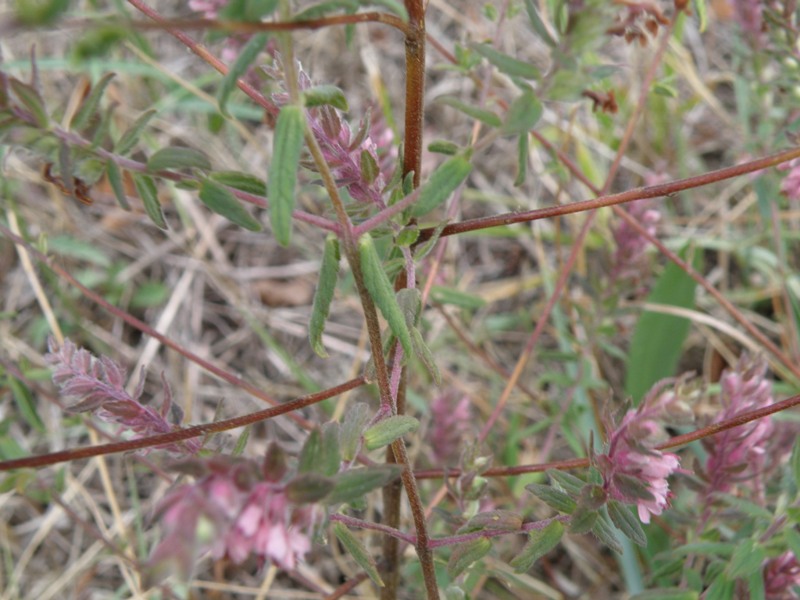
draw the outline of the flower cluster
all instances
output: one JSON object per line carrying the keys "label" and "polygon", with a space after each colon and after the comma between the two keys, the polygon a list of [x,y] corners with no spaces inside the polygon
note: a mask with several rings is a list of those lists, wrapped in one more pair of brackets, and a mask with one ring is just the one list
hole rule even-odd
{"label": "flower cluster", "polygon": [[[393,146],[394,134],[382,118],[371,119],[369,114],[361,121],[355,133],[348,123],[341,119],[336,109],[328,105],[307,110],[307,121],[319,145],[325,160],[329,166],[338,185],[345,188],[353,199],[366,204],[373,204],[385,209],[383,194],[397,155],[397,149]],[[278,81],[283,81],[281,57],[276,55],[274,68],[264,68],[265,72]],[[301,91],[312,87],[312,81],[298,62],[298,81]],[[272,95],[273,101],[279,106],[288,102],[288,94],[281,92]]]}
{"label": "flower cluster", "polygon": [[194,483],[182,485],[169,493],[161,503],[158,512],[165,531],[164,537],[151,556],[149,563],[157,576],[166,576],[173,565],[186,578],[197,558],[209,551],[214,559],[227,558],[238,565],[252,555],[262,561],[267,560],[285,569],[293,569],[299,560],[310,550],[311,542],[307,532],[314,523],[313,509],[306,507],[293,507],[287,496],[285,485],[271,480],[264,473],[269,469],[251,460],[220,456],[216,456],[202,461],[196,460],[184,465],[200,476]]}
{"label": "flower cluster", "polygon": [[[49,342],[49,353],[44,357],[53,368],[53,380],[64,396],[78,398],[79,402],[69,407],[72,412],[93,412],[100,420],[121,425],[141,437],[167,433],[175,428],[167,419],[167,415],[181,411],[172,401],[170,390],[163,378],[164,390],[164,399],[159,412],[140,403],[139,399],[143,391],[144,377],[140,377],[138,385],[132,396],[125,389],[126,371],[109,357],[97,357],[66,339],[59,349],[52,338]],[[198,452],[201,444],[196,440],[187,440],[178,444],[167,444],[155,447],[181,454]],[[148,452],[152,447],[140,451]]]}
{"label": "flower cluster", "polygon": [[794,589],[800,585],[800,563],[792,551],[788,551],[778,556],[770,559],[765,562],[763,569],[763,579],[765,583],[765,600],[798,600],[800,597]]}
{"label": "flower cluster", "polygon": [[[616,244],[616,249],[613,260],[613,267],[611,279],[615,281],[628,280],[639,280],[646,270],[647,262],[645,251],[649,243],[647,239],[643,236],[627,222],[623,219],[613,231],[613,237]],[[628,205],[628,214],[638,220],[650,235],[655,236],[657,226],[661,219],[661,213],[652,207],[652,203],[647,200],[639,200]]]}
{"label": "flower cluster", "polygon": [[[774,427],[770,418],[763,418],[723,432],[705,440],[704,444],[709,455],[704,468],[711,492],[726,492],[738,481],[750,480],[763,469],[766,445],[773,433]],[[771,383],[766,378],[767,363],[763,358],[752,360],[745,355],[741,357],[735,369],[725,371],[720,382],[722,390],[721,397],[722,409],[716,416],[713,422],[720,422],[733,418],[739,414],[767,406],[773,402]]]}
{"label": "flower cluster", "polygon": [[441,464],[447,464],[450,459],[458,456],[464,436],[469,430],[472,419],[470,399],[467,395],[460,396],[453,390],[448,390],[435,397],[431,404],[432,429],[430,439],[434,459]]}
{"label": "flower cluster", "polygon": [[636,504],[640,520],[648,524],[652,515],[660,515],[669,505],[671,496],[667,478],[679,468],[679,459],[676,454],[660,452],[654,447],[665,437],[663,423],[686,415],[689,411],[674,389],[664,390],[673,380],[664,380],[653,387],[638,409],[628,411],[616,428],[609,423],[607,429],[610,433],[607,453],[596,457],[596,465],[604,479],[604,489],[609,497],[628,504]]}

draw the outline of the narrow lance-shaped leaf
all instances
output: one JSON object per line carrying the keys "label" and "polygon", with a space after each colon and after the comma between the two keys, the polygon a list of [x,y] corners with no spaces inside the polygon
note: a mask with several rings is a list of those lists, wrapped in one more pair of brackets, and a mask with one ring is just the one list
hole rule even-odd
{"label": "narrow lance-shaped leaf", "polygon": [[284,247],[289,244],[291,236],[291,219],[295,201],[295,190],[303,139],[304,116],[301,108],[293,105],[283,106],[279,114],[275,129],[272,160],[269,170],[268,189],[268,196],[270,204],[270,219],[275,237]]}
{"label": "narrow lance-shaped leaf", "polygon": [[319,429],[314,429],[309,434],[304,443],[300,453],[298,464],[298,473],[319,472],[319,468],[322,460],[322,437]]}
{"label": "narrow lance-shaped leaf", "polygon": [[199,199],[211,210],[223,216],[232,222],[250,231],[261,231],[262,227],[260,222],[247,211],[241,203],[233,194],[230,190],[208,179],[204,179],[199,192]]}
{"label": "narrow lance-shaped leaf", "polygon": [[451,578],[455,578],[459,575],[472,564],[484,556],[490,551],[492,546],[490,540],[485,538],[480,538],[467,542],[456,544],[453,549],[452,553],[448,562],[447,569],[448,574]]}
{"label": "narrow lance-shaped leaf", "polygon": [[327,84],[312,87],[303,91],[302,95],[305,107],[312,107],[329,105],[342,111],[347,112],[349,108],[344,92],[338,87],[334,85]]}
{"label": "narrow lance-shaped leaf", "polygon": [[258,55],[264,48],[268,38],[268,33],[258,33],[251,38],[240,52],[235,62],[229,69],[221,84],[217,93],[217,99],[220,110],[226,116],[229,114],[226,107],[230,95],[235,88],[237,84],[238,79],[244,75]]}
{"label": "narrow lance-shaped leaf", "polygon": [[237,171],[215,171],[209,175],[209,179],[228,187],[255,195],[260,196],[266,196],[267,192],[267,187],[265,181],[251,174]]}
{"label": "narrow lance-shaped leaf", "polygon": [[525,3],[531,25],[534,30],[547,45],[554,48],[557,45],[557,41],[553,38],[543,20],[542,19],[534,0],[525,0]]}
{"label": "narrow lance-shaped leaf", "polygon": [[522,61],[500,52],[488,44],[473,44],[472,48],[481,55],[502,72],[513,77],[519,77],[527,79],[536,79],[540,77],[540,72],[535,66],[528,62]]}
{"label": "narrow lance-shaped leaf", "polygon": [[406,415],[394,415],[379,422],[371,427],[363,434],[365,446],[368,450],[372,450],[389,445],[406,434],[417,430],[419,426],[419,421],[413,417]]}
{"label": "narrow lance-shaped leaf", "polygon": [[[639,318],[630,345],[625,384],[625,392],[637,404],[657,381],[674,375],[690,325],[689,319],[672,315],[646,311]],[[647,299],[648,303],[663,304],[684,308],[690,308],[694,306],[696,282],[679,267],[673,263],[669,263],[655,285]],[[694,269],[700,268],[700,251],[695,254]],[[680,254],[684,257],[689,249],[684,249]]]}
{"label": "narrow lance-shaped leaf", "polygon": [[342,522],[335,522],[333,526],[334,533],[341,543],[356,562],[368,575],[376,585],[383,588],[384,584],[377,570],[375,561],[366,549],[351,531]]}
{"label": "narrow lance-shaped leaf", "polygon": [[81,130],[98,111],[98,107],[101,99],[108,85],[115,75],[114,73],[107,73],[96,83],[89,94],[84,100],[70,123],[70,127],[75,130]]}
{"label": "narrow lance-shaped leaf", "polygon": [[162,211],[158,197],[156,184],[152,178],[148,176],[139,174],[133,174],[134,183],[140,198],[142,201],[146,212],[152,221],[159,227],[163,229],[167,229],[167,224]]}
{"label": "narrow lance-shaped leaf", "polygon": [[608,503],[607,507],[610,518],[617,528],[628,538],[638,545],[643,547],[647,545],[647,539],[645,534],[638,519],[632,515],[629,509],[618,501],[612,499]]}
{"label": "narrow lance-shaped leaf", "polygon": [[517,171],[517,175],[514,182],[514,186],[517,187],[523,185],[526,179],[528,163],[529,149],[529,144],[528,133],[527,132],[520,134],[518,140],[518,150]]}
{"label": "narrow lance-shaped leaf", "polygon": [[526,89],[519,97],[514,100],[509,109],[501,130],[505,134],[522,134],[526,133],[533,128],[542,116],[543,108],[541,103],[532,90]]}
{"label": "narrow lance-shaped leaf", "polygon": [[415,355],[423,364],[437,386],[441,386],[441,375],[432,353],[426,344],[421,334],[417,328],[413,326],[410,328]]}
{"label": "narrow lance-shaped leaf", "polygon": [[169,169],[176,169],[195,168],[203,170],[211,170],[212,166],[208,158],[203,152],[193,148],[183,147],[167,147],[157,151],[147,160],[147,167],[148,171],[153,172]]}
{"label": "narrow lance-shaped leaf", "polygon": [[[393,287],[384,270],[370,234],[365,234],[359,240],[359,258],[365,284],[370,295],[388,323],[391,330],[401,343],[405,352],[409,357],[413,352],[413,345],[410,332],[403,313],[397,301]],[[382,350],[374,347],[373,352],[377,353]]]}
{"label": "narrow lance-shaped leaf", "polygon": [[44,129],[49,126],[49,119],[46,110],[44,101],[38,91],[32,86],[14,78],[9,79],[12,89],[19,100],[30,113],[38,127]]}
{"label": "narrow lance-shaped leaf", "polygon": [[129,211],[130,207],[127,198],[121,172],[118,166],[113,160],[109,159],[106,163],[106,174],[118,204],[124,209]]}
{"label": "narrow lance-shaped leaf", "polygon": [[121,155],[126,155],[134,148],[146,126],[156,113],[156,109],[150,109],[139,116],[136,120],[123,134],[114,146],[113,153]]}
{"label": "narrow lance-shaped leaf", "polygon": [[400,465],[387,465],[365,468],[353,468],[338,475],[335,479],[335,488],[325,500],[325,504],[335,504],[363,499],[364,495],[371,491],[384,486],[399,477],[403,469]]}
{"label": "narrow lance-shaped leaf", "polygon": [[411,215],[416,218],[425,215],[447,199],[456,188],[464,181],[471,171],[472,165],[462,154],[446,160],[431,176],[429,180],[420,189],[418,201],[411,207]]}
{"label": "narrow lance-shaped leaf", "polygon": [[309,328],[309,341],[316,354],[325,359],[328,355],[322,341],[322,337],[333,297],[338,276],[340,257],[339,240],[333,235],[329,235],[326,240],[323,255],[317,287],[314,297]]}
{"label": "narrow lance-shaped leaf", "polygon": [[446,96],[435,99],[437,103],[452,107],[492,127],[499,127],[503,124],[501,118],[494,112],[471,105],[451,96]]}
{"label": "narrow lance-shaped leaf", "polygon": [[561,522],[554,520],[542,529],[529,532],[529,539],[522,551],[510,562],[510,566],[518,573],[523,573],[528,571],[537,560],[554,549],[560,541],[564,532],[564,527]]}
{"label": "narrow lance-shaped leaf", "polygon": [[340,454],[339,429],[339,424],[335,422],[330,422],[322,425],[321,436],[321,462],[317,470],[324,475],[329,476],[335,475],[339,470],[341,461]]}
{"label": "narrow lance-shaped leaf", "polygon": [[340,447],[343,461],[352,461],[357,454],[362,435],[363,430],[369,418],[369,408],[367,404],[362,402],[358,402],[349,407],[345,413],[344,419],[340,428]]}

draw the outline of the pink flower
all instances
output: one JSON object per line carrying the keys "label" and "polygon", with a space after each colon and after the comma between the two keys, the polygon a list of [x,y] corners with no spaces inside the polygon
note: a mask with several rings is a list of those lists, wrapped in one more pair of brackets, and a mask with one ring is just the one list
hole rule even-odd
{"label": "pink flower", "polygon": [[[397,157],[397,149],[393,146],[394,134],[379,114],[373,120],[369,112],[360,122],[355,132],[349,123],[341,119],[339,111],[331,106],[307,109],[307,121],[320,146],[324,158],[330,167],[338,185],[345,188],[353,199],[366,204],[374,204],[385,209],[383,193]],[[276,54],[275,67],[263,69],[278,82],[283,80],[281,56]],[[312,87],[311,79],[298,62],[298,81],[301,91]],[[280,106],[288,102],[288,93],[281,92],[272,95],[273,101]]]}
{"label": "pink flower", "polygon": [[[64,396],[78,398],[79,402],[69,407],[72,412],[94,412],[97,417],[107,422],[119,424],[135,432],[138,438],[171,432],[175,427],[165,419],[178,407],[173,407],[170,390],[164,380],[164,400],[159,411],[141,404],[138,400],[143,391],[144,377],[140,378],[138,386],[132,397],[125,389],[126,372],[120,365],[108,357],[95,357],[85,349],[79,349],[69,339],[59,349],[51,338],[49,342],[49,352],[45,357],[46,361],[53,366],[53,380]],[[187,440],[179,444],[168,444],[156,447],[181,454],[198,452],[201,443],[196,440]],[[140,451],[148,452],[151,448]]]}
{"label": "pink flower", "polygon": [[309,508],[292,506],[287,498],[284,485],[276,482],[264,480],[264,472],[254,461],[219,456],[185,465],[204,474],[192,484],[183,485],[172,491],[161,503],[159,511],[165,532],[164,537],[148,561],[158,576],[167,574],[173,564],[182,576],[187,578],[196,559],[208,551],[216,559],[226,557],[235,564],[240,564],[252,555],[263,561],[267,560],[285,569],[294,569],[297,563],[312,547],[307,532],[313,523],[313,511]]}
{"label": "pink flower", "polygon": [[660,451],[654,448],[663,436],[662,422],[685,410],[677,395],[673,390],[661,392],[671,380],[665,380],[655,385],[637,410],[629,410],[617,427],[610,426],[608,453],[597,457],[596,464],[603,476],[605,489],[609,497],[628,504],[636,504],[640,520],[648,524],[652,515],[660,515],[669,505],[671,496],[667,478],[679,468],[679,459],[677,455]]}
{"label": "pink flower", "polygon": [[453,390],[449,390],[435,397],[431,405],[432,428],[431,443],[434,458],[437,462],[446,464],[448,460],[458,456],[464,435],[470,430],[472,419],[470,399],[465,394],[459,398],[458,394]]}
{"label": "pink flower", "polygon": [[[774,426],[770,418],[764,418],[720,433],[706,440],[704,444],[709,454],[705,467],[706,476],[709,482],[709,492],[726,492],[738,481],[750,480],[761,472],[764,466],[766,445],[774,431]],[[773,403],[771,383],[766,379],[767,364],[763,357],[754,361],[743,355],[734,370],[725,370],[720,382],[722,390],[721,397],[722,409],[716,416],[713,422],[721,422],[732,418],[742,413],[761,408]]]}
{"label": "pink flower", "polygon": [[770,600],[796,600],[800,597],[794,589],[800,585],[800,564],[793,552],[788,551],[779,556],[766,561],[763,568],[763,577],[765,585],[765,599]]}

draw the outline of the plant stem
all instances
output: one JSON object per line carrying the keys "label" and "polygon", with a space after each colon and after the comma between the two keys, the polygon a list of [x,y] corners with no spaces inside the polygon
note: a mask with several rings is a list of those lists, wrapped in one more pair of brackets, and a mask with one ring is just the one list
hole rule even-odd
{"label": "plant stem", "polygon": [[274,407],[225,420],[178,429],[167,433],[131,440],[68,450],[47,454],[4,461],[0,461],[0,472],[20,468],[35,468],[80,459],[170,444],[212,433],[216,433],[241,427],[289,413],[320,402],[363,385],[365,381],[362,376],[323,391],[301,397]]}

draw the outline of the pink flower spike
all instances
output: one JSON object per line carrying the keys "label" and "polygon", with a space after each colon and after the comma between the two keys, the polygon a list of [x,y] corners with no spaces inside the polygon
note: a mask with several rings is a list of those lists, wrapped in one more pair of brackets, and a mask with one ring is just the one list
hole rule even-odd
{"label": "pink flower spike", "polygon": [[[133,431],[138,438],[171,432],[175,427],[163,416],[170,412],[171,396],[169,389],[165,386],[165,400],[160,412],[140,403],[139,398],[143,390],[143,375],[133,397],[125,389],[126,372],[122,367],[108,357],[95,357],[85,349],[79,348],[69,340],[65,340],[60,349],[51,338],[49,342],[49,353],[44,357],[53,368],[53,380],[64,396],[78,398],[78,402],[68,408],[74,412],[92,412],[103,421],[118,424]],[[196,440],[187,440],[178,444],[167,444],[157,447],[178,454],[197,453],[200,449],[200,442]],[[145,453],[153,448],[139,451]]]}

